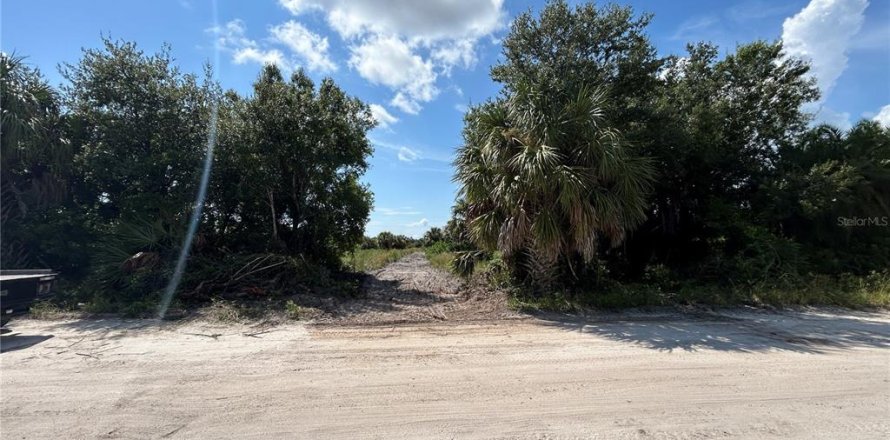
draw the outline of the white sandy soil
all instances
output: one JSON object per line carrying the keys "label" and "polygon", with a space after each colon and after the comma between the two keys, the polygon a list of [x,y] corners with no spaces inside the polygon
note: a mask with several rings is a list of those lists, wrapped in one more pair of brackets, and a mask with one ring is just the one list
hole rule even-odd
{"label": "white sandy soil", "polygon": [[12,321],[13,334],[2,335],[0,391],[0,435],[4,439],[191,438],[350,438],[693,439],[711,438],[890,439],[890,314],[818,310],[777,313],[743,311],[688,315],[671,313],[603,315],[582,320],[565,317],[511,319],[443,320],[453,308],[439,302],[423,302],[422,307],[434,306],[431,320],[386,320],[381,308],[373,308],[374,319],[360,325],[337,321],[264,325],[126,320]]}

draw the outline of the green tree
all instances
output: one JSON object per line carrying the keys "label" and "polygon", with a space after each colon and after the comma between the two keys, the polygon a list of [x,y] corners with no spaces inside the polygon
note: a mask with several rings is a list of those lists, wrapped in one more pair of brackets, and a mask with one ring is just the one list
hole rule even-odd
{"label": "green tree", "polygon": [[83,264],[86,243],[91,241],[83,226],[85,219],[80,216],[71,200],[71,188],[75,170],[72,161],[72,149],[63,132],[64,123],[59,96],[36,69],[29,68],[21,56],[0,54],[0,102],[2,106],[2,126],[0,130],[0,192],[0,218],[2,222],[3,241],[0,247],[0,259],[4,268],[52,267],[69,275],[79,272],[76,266]]}
{"label": "green tree", "polygon": [[461,184],[461,196],[467,204],[464,213],[471,236],[486,250],[500,249],[515,266],[522,266],[538,284],[546,285],[565,267],[574,274],[573,261],[588,262],[597,256],[600,236],[617,245],[630,230],[645,218],[647,189],[652,178],[651,168],[631,150],[617,129],[632,131],[644,118],[657,83],[655,75],[662,63],[644,32],[651,16],[635,17],[632,8],[611,5],[600,9],[591,3],[571,7],[564,1],[550,1],[536,18],[529,11],[517,17],[503,43],[503,62],[491,68],[491,78],[505,85],[500,98],[472,109],[467,116],[464,132],[465,146],[459,149],[456,178]]}
{"label": "green tree", "polygon": [[421,240],[422,246],[429,246],[437,242],[444,241],[445,237],[444,233],[442,229],[438,227],[432,227],[426,232],[424,234]]}
{"label": "green tree", "polygon": [[[85,292],[98,295],[93,300],[112,309],[140,310],[153,304],[155,295],[169,282],[171,265],[180,249],[212,130],[218,134],[209,189],[182,289],[208,289],[249,264],[271,260],[310,272],[318,266],[339,267],[339,254],[359,244],[372,202],[371,192],[359,182],[371,150],[366,134],[374,123],[367,105],[345,93],[327,78],[317,88],[306,75],[298,71],[286,82],[276,67],[265,67],[256,83],[253,96],[243,98],[232,92],[224,93],[210,78],[209,66],[204,81],[176,69],[167,47],[155,54],[145,54],[132,43],[105,40],[102,48],[85,50],[82,60],[61,70],[68,83],[63,89],[64,128],[72,148],[77,176],[65,202],[77,213],[65,217],[86,226],[93,235],[103,237],[88,247],[88,254],[77,263],[84,269],[93,263]],[[218,122],[212,125],[211,108],[218,107]],[[48,229],[31,227],[32,234]]]}
{"label": "green tree", "polygon": [[582,88],[574,98],[566,96],[565,91],[538,84],[514,84],[507,97],[472,108],[466,118],[464,133],[465,145],[458,149],[456,179],[460,184],[460,196],[466,199],[470,231],[476,242],[486,250],[500,250],[508,258],[516,256],[525,262],[533,280],[544,287],[552,281],[560,264],[572,271],[572,262],[577,256],[587,263],[597,256],[599,236],[607,237],[613,245],[621,242],[629,230],[645,218],[646,196],[652,176],[648,162],[629,153],[617,133],[608,126],[603,115],[601,94],[594,89]]}
{"label": "green tree", "polygon": [[395,234],[387,231],[383,231],[378,234],[376,238],[376,242],[380,248],[385,249],[391,249],[395,248],[397,240]]}
{"label": "green tree", "polygon": [[650,14],[635,15],[633,8],[611,4],[599,8],[593,3],[582,3],[572,7],[563,0],[548,1],[537,18],[530,11],[521,14],[513,20],[510,31],[503,41],[502,61],[491,69],[492,79],[503,84],[506,93],[514,93],[525,84],[550,85],[550,93],[557,91],[573,98],[582,90],[596,85],[609,98],[600,103],[606,118],[617,128],[628,135],[647,118],[653,93],[657,86],[656,74],[664,61],[658,56],[645,31],[652,18]]}
{"label": "green tree", "polygon": [[210,108],[215,86],[207,80],[201,85],[195,75],[183,73],[175,66],[168,46],[156,54],[146,55],[132,43],[104,39],[102,49],[85,49],[79,63],[65,65],[61,72],[68,83],[63,89],[70,138],[77,155],[76,160],[83,173],[82,203],[93,206],[106,220],[149,221],[161,218],[170,223],[183,222],[194,196],[208,135]]}
{"label": "green tree", "polygon": [[464,198],[459,197],[452,208],[452,214],[444,229],[445,240],[447,241],[451,250],[458,251],[469,251],[477,248],[474,244],[467,224],[468,204]]}
{"label": "green tree", "polygon": [[403,249],[417,245],[413,239],[401,234],[397,235],[387,231],[383,231],[376,236],[376,241],[379,247],[383,249]]}
{"label": "green tree", "polygon": [[359,245],[361,249],[376,249],[380,247],[376,239],[376,238],[366,236],[364,237],[363,237],[362,241]]}
{"label": "green tree", "polygon": [[0,164],[2,168],[4,201],[11,204],[4,204],[6,215],[26,216],[31,209],[38,209],[59,201],[65,194],[66,179],[71,173],[71,150],[61,131],[61,114],[58,94],[46,81],[38,70],[26,66],[23,58],[15,55],[0,54],[0,99],[3,103],[2,122],[0,129]]}
{"label": "green tree", "polygon": [[797,142],[785,145],[780,149],[775,174],[765,187],[760,206],[763,218],[779,233],[791,237],[805,246],[806,253],[819,271],[833,273],[844,272],[865,273],[890,266],[890,255],[886,251],[890,246],[890,227],[884,224],[890,217],[890,130],[870,121],[862,121],[846,134],[830,126],[819,126],[810,130]]}
{"label": "green tree", "polygon": [[[368,106],[356,98],[347,95],[329,79],[323,80],[318,88],[301,70],[296,72],[286,82],[276,66],[265,66],[254,87],[254,96],[241,104],[235,103],[237,116],[224,148],[234,160],[226,169],[239,176],[225,183],[238,187],[236,211],[226,214],[246,220],[242,228],[262,228],[267,238],[264,242],[281,243],[289,252],[332,263],[339,260],[339,255],[359,244],[370,212],[372,196],[367,187],[358,181],[367,168],[367,158],[373,150],[365,134],[375,125]],[[246,167],[240,171],[232,168]]]}
{"label": "green tree", "polygon": [[719,59],[717,47],[709,44],[689,45],[685,56],[669,58],[659,76],[660,84],[650,120],[636,134],[639,151],[653,160],[658,173],[647,220],[631,238],[619,259],[630,263],[629,274],[639,274],[647,264],[663,263],[692,275],[698,274],[706,261],[732,255],[743,250],[749,237],[745,231],[758,222],[758,210],[754,209],[763,185],[773,173],[779,147],[794,143],[806,127],[809,117],[800,106],[818,97],[818,92],[808,74],[809,67],[802,61],[784,56],[781,44],[759,41],[741,46],[723,59]]}

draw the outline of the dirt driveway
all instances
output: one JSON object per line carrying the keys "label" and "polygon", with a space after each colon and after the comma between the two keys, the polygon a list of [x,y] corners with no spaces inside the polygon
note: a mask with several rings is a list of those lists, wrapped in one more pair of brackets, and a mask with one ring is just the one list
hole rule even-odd
{"label": "dirt driveway", "polygon": [[17,320],[11,324],[17,334],[2,336],[0,431],[3,439],[114,438],[538,438],[787,438],[866,439],[890,437],[890,314],[816,311],[781,313],[744,311],[714,315],[638,314],[604,315],[582,321],[566,319],[494,319],[381,324],[286,324],[267,327],[115,320],[43,321]]}

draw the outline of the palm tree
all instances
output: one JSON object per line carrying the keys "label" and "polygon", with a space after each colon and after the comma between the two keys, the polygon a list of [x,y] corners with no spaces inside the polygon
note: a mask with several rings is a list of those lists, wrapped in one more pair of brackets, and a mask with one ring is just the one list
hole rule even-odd
{"label": "palm tree", "polygon": [[43,78],[38,70],[28,67],[21,56],[0,53],[0,140],[0,225],[6,234],[0,248],[0,258],[6,268],[26,267],[31,264],[33,248],[16,236],[16,227],[25,224],[29,212],[42,209],[61,201],[67,190],[67,179],[71,163],[71,151],[61,134],[59,99],[55,91]]}
{"label": "palm tree", "polygon": [[[59,121],[59,99],[54,89],[46,82],[38,71],[26,65],[23,58],[14,54],[0,54],[0,102],[2,117],[0,124],[0,168],[2,172],[4,202],[12,202],[5,207],[4,218],[10,215],[26,216],[29,207],[26,200],[39,207],[58,200],[64,193],[64,177],[70,165],[70,149],[62,139]],[[19,210],[14,214],[8,208],[14,208]]]}
{"label": "palm tree", "polygon": [[579,255],[586,263],[596,257],[599,237],[606,237],[614,246],[621,242],[629,230],[645,219],[646,198],[654,173],[646,160],[630,154],[617,132],[607,125],[602,109],[603,95],[593,88],[582,87],[575,96],[525,83],[507,97],[475,107],[467,114],[464,132],[465,145],[459,149],[455,165],[457,169],[455,179],[460,185],[460,196],[466,199],[470,233],[479,246],[489,250],[499,249],[506,257],[521,255],[533,280],[542,287],[549,283],[561,263],[572,269],[571,260]]}
{"label": "palm tree", "polygon": [[441,228],[437,227],[431,227],[423,236],[421,240],[424,246],[430,246],[436,243],[444,240],[444,233]]}

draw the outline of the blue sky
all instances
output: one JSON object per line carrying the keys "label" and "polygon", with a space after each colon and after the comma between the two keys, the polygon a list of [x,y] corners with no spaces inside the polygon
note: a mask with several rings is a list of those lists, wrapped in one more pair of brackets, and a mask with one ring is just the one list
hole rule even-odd
{"label": "blue sky", "polygon": [[[137,42],[145,51],[154,51],[169,42],[178,64],[185,71],[200,72],[203,63],[219,59],[218,78],[223,86],[247,94],[263,62],[275,62],[286,70],[303,67],[317,80],[329,75],[350,93],[370,103],[381,125],[369,135],[376,147],[366,179],[375,194],[375,208],[368,226],[368,235],[386,230],[418,236],[430,227],[446,223],[456,191],[450,163],[455,147],[461,143],[462,113],[466,106],[497,94],[498,88],[488,77],[489,67],[499,59],[500,41],[513,17],[530,8],[537,12],[544,2],[485,0],[281,0],[251,1],[219,0],[216,16],[210,0],[165,0],[124,2],[117,0],[66,1],[60,0],[3,0],[1,12],[0,48],[24,55],[55,84],[62,82],[56,67],[61,62],[77,62],[82,47],[98,47],[101,34]],[[681,54],[687,42],[710,41],[719,44],[724,52],[753,39],[783,39],[790,52],[810,58],[824,98],[810,109],[819,119],[847,127],[861,118],[875,118],[890,125],[890,2],[873,0],[719,1],[702,0],[648,1],[617,1],[632,6],[637,11],[655,14],[648,33],[661,54]]]}

